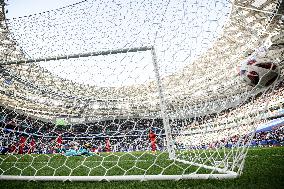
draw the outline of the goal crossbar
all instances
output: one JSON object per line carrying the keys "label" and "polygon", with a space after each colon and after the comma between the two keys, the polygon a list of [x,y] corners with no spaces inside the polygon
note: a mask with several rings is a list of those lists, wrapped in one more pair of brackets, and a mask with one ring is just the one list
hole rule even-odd
{"label": "goal crossbar", "polygon": [[106,55],[110,55],[128,53],[133,52],[146,51],[151,50],[154,48],[151,46],[143,46],[145,47],[126,48],[112,50],[100,51],[91,52],[74,54],[58,56],[49,57],[30,59],[20,60],[12,61],[0,62],[0,65],[6,65],[21,64],[34,63],[51,61],[60,60],[64,60],[74,58],[88,57]]}

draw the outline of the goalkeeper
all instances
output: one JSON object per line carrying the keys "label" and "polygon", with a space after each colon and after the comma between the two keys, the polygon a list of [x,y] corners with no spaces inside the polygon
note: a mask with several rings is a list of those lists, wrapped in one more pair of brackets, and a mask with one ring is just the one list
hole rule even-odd
{"label": "goalkeeper", "polygon": [[78,149],[77,148],[73,148],[66,151],[63,155],[68,156],[79,156],[83,155],[90,156],[94,155],[90,152],[91,145],[88,143],[85,144]]}
{"label": "goalkeeper", "polygon": [[88,143],[85,144],[79,148],[78,152],[77,150],[78,155],[83,155],[90,156],[94,155],[90,152],[91,145]]}

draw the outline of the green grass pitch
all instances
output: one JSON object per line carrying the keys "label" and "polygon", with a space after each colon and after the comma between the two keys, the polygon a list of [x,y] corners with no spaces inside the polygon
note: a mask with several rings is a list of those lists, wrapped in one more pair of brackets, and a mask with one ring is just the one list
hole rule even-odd
{"label": "green grass pitch", "polygon": [[[191,180],[169,181],[138,181],[84,182],[68,182],[32,181],[0,181],[0,188],[6,189],[11,188],[29,188],[66,188],[70,189],[81,188],[135,188],[159,188],[198,189],[204,188],[208,189],[223,188],[256,188],[271,189],[284,188],[284,147],[275,147],[273,148],[258,148],[250,149],[247,156],[243,175],[236,179],[226,180]],[[131,157],[140,160],[136,164],[137,170],[133,169],[126,169],[129,170],[126,174],[131,174],[140,170],[146,171],[142,166],[147,166],[144,162],[154,160],[149,153],[143,153],[136,156],[113,156],[103,155],[90,157],[86,158],[82,157],[76,157],[68,158],[73,161],[62,162],[67,159],[61,156],[53,155],[52,157],[44,155],[22,156],[12,156],[6,159],[4,156],[0,156],[0,158],[5,159],[0,166],[2,173],[4,169],[9,171],[4,173],[18,174],[21,169],[23,175],[34,175],[37,169],[36,175],[48,175],[52,174],[57,175],[82,175],[86,173],[87,170],[90,175],[106,174],[107,175],[120,174],[125,172],[124,169],[133,167]],[[148,167],[146,169],[148,174],[155,174],[155,170],[160,171],[158,167]],[[9,163],[14,163],[16,159],[20,163],[16,164],[19,169],[8,169]],[[114,166],[117,157],[122,157],[123,164],[119,166]],[[170,175],[171,169],[175,169],[176,172],[178,167],[169,167],[165,169]],[[162,162],[154,162],[162,167],[167,164],[170,162]],[[92,170],[88,169],[88,162],[89,163],[98,168]],[[48,160],[50,166],[46,167],[46,163],[40,163]],[[98,159],[99,158],[104,158],[104,164]],[[28,162],[33,162],[32,166],[27,166]],[[114,167],[106,172],[104,168],[110,168]],[[68,167],[76,168],[71,172],[71,171]],[[61,166],[63,164],[67,165],[67,167]],[[164,154],[160,154],[161,158]],[[139,169],[139,165],[143,169]],[[85,162],[81,163],[83,159]]]}

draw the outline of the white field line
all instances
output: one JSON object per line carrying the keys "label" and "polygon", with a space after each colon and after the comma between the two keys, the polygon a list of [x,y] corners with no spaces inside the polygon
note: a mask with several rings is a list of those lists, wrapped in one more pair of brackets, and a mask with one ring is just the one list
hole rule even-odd
{"label": "white field line", "polygon": [[[276,154],[274,155],[268,155],[271,157],[283,157],[284,159],[284,155]],[[247,157],[253,158],[254,157],[262,157],[258,155],[247,155]]]}
{"label": "white field line", "polygon": [[[25,163],[32,164],[36,163],[43,164],[43,163],[47,164],[51,164],[54,162],[43,161],[27,162],[19,161],[11,162],[7,162],[3,161],[5,162],[0,163],[0,165],[3,164],[14,164]],[[112,163],[123,162],[150,162],[147,160],[122,160],[118,161],[81,161],[84,162],[112,162],[110,163],[114,162]],[[65,159],[64,160],[65,162]]]}

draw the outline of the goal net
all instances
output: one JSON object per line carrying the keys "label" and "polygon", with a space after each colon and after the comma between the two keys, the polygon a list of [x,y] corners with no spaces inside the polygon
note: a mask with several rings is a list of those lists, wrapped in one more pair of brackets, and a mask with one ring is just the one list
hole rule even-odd
{"label": "goal net", "polygon": [[0,17],[0,109],[0,179],[25,180],[161,180],[224,178],[235,178],[242,174],[248,148],[256,142],[255,133],[266,126],[277,127],[283,122],[283,41],[283,1],[223,1],[113,1],[105,2],[85,0],[68,6],[32,15],[8,19],[5,15],[5,5],[3,1]]}

